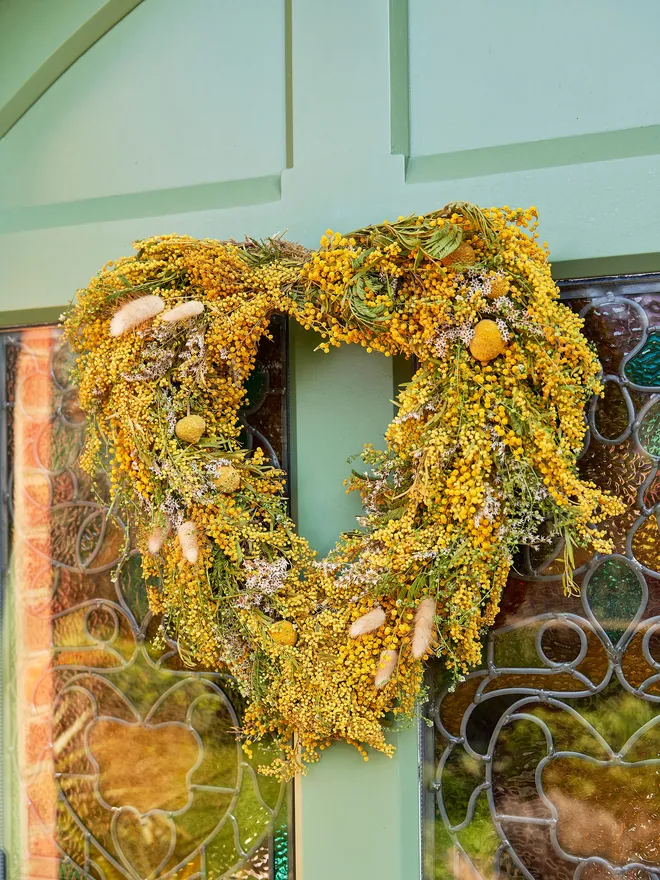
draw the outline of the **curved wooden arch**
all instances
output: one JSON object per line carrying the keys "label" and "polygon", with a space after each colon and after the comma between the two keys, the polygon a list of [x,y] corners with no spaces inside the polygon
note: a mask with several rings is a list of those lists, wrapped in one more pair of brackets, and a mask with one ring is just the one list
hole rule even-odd
{"label": "curved wooden arch", "polygon": [[56,81],[86,52],[119,22],[142,2],[142,0],[107,0],[97,11],[83,22],[49,55],[11,96],[0,107],[0,138],[4,136]]}

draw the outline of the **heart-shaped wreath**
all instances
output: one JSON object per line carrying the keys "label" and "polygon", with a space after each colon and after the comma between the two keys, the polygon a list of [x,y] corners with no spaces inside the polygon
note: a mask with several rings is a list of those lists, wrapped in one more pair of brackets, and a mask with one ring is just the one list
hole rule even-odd
{"label": "heart-shaped wreath", "polygon": [[[231,670],[249,703],[244,726],[245,747],[262,736],[276,736],[284,757],[271,771],[287,776],[337,738],[390,753],[381,724],[386,712],[410,714],[422,692],[423,659],[438,654],[457,678],[480,659],[482,631],[493,623],[516,547],[563,539],[566,589],[572,589],[573,547],[610,552],[610,542],[596,525],[619,511],[619,503],[579,477],[576,464],[585,437],[584,405],[600,388],[598,359],[581,332],[582,321],[559,302],[545,250],[538,242],[536,210],[483,209],[461,202],[436,212],[365,228],[344,236],[327,232],[315,253],[279,238],[222,242],[170,235],[138,242],[136,255],[108,264],[77,297],[65,320],[66,337],[78,355],[77,379],[89,426],[83,464],[94,473],[100,459],[108,460],[114,500],[123,505],[141,547],[151,606],[188,661]],[[399,411],[386,432],[386,451],[364,448],[365,473],[354,473],[349,486],[361,493],[364,510],[355,531],[345,534],[321,563],[287,516],[282,475],[257,451],[241,449],[239,413],[260,340],[275,312],[288,315],[321,335],[320,350],[351,342],[386,355],[415,356],[420,368],[398,397]]]}

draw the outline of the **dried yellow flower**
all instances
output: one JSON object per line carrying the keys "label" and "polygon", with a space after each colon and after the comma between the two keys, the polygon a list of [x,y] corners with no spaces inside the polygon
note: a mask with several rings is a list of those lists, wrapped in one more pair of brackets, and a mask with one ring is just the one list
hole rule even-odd
{"label": "dried yellow flower", "polygon": [[237,491],[241,485],[241,477],[239,471],[231,465],[225,465],[218,468],[216,472],[216,476],[214,482],[217,489],[220,493],[230,494]]}
{"label": "dried yellow flower", "polygon": [[466,266],[472,266],[476,261],[476,254],[472,245],[464,241],[451,253],[442,260],[443,264],[447,266],[458,264]]}
{"label": "dried yellow flower", "polygon": [[272,624],[269,629],[270,636],[277,645],[282,646],[294,646],[298,639],[298,635],[294,626],[290,621],[279,621]]}
{"label": "dried yellow flower", "polygon": [[469,346],[471,354],[478,360],[483,363],[487,363],[502,354],[506,350],[506,345],[496,322],[489,319],[483,319],[477,323],[474,329],[474,334]]}
{"label": "dried yellow flower", "polygon": [[503,275],[496,275],[491,282],[490,289],[487,295],[489,298],[496,299],[505,295],[506,295],[509,290],[509,284]]}
{"label": "dried yellow flower", "polygon": [[182,441],[193,445],[199,442],[206,429],[206,423],[203,417],[196,415],[188,415],[177,421],[175,428],[176,436]]}

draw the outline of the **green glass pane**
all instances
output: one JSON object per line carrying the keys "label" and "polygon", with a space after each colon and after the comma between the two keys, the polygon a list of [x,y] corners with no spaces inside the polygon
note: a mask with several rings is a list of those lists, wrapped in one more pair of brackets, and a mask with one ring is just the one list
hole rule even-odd
{"label": "green glass pane", "polygon": [[625,365],[625,373],[628,379],[640,386],[660,386],[660,333],[651,332],[643,348]]}
{"label": "green glass pane", "polygon": [[[578,751],[584,754],[600,760],[606,759],[608,755],[607,750],[589,728],[580,721],[580,717],[575,717],[562,708],[556,707],[541,706],[533,710],[533,714],[544,722],[550,731],[556,751]],[[602,701],[600,701],[594,718],[587,718],[598,731],[598,721],[603,720],[603,730],[608,730],[608,722],[611,718],[611,712],[602,706]],[[580,715],[586,718],[585,704],[583,700],[579,705]],[[578,709],[578,704],[575,700],[573,706]],[[547,751],[543,742],[543,754]]]}
{"label": "green glass pane", "polygon": [[642,446],[650,455],[660,455],[660,406],[656,403],[647,411],[639,428],[639,439]]}
{"label": "green glass pane", "polygon": [[511,629],[494,635],[494,658],[498,667],[518,668],[533,667],[541,668],[545,666],[537,651],[536,642],[537,627],[529,626]]}
{"label": "green glass pane", "polygon": [[250,375],[247,379],[245,384],[246,392],[245,404],[244,409],[251,409],[256,407],[263,401],[268,385],[268,375],[266,367],[263,364],[258,362]]}
{"label": "green glass pane", "polygon": [[[619,751],[636,732],[660,713],[660,704],[639,699],[633,695],[622,691],[616,682],[611,682],[603,692],[586,699],[571,701],[573,708],[579,711],[581,717],[600,734],[613,751]],[[558,749],[573,749],[600,759],[606,758],[602,746],[598,746],[595,740],[584,726],[581,731],[567,720],[564,724],[564,739],[559,741]],[[648,734],[640,738],[637,745],[626,756],[627,760],[639,760],[639,754],[651,743],[656,746],[653,754],[644,753],[645,757],[660,757],[659,743],[656,736]]]}
{"label": "green glass pane", "polygon": [[290,880],[290,860],[289,856],[290,844],[290,837],[288,831],[287,819],[288,815],[287,804],[285,800],[277,819],[273,836],[273,880]]}
{"label": "green glass pane", "polygon": [[460,824],[466,817],[470,798],[475,788],[485,780],[483,763],[470,755],[461,747],[457,746],[452,752],[444,766],[442,776],[442,793],[443,799],[450,823],[454,825]]}
{"label": "green glass pane", "polygon": [[500,838],[493,824],[486,794],[482,793],[476,800],[473,818],[469,825],[456,836],[470,859],[484,877],[493,876],[493,866],[495,854],[501,842]]}
{"label": "green glass pane", "polygon": [[141,564],[139,555],[135,554],[129,556],[121,566],[118,576],[118,586],[126,603],[135,617],[137,623],[141,624],[149,609],[145,582],[142,576]]}
{"label": "green glass pane", "polygon": [[594,615],[614,644],[627,629],[638,610],[643,596],[642,587],[636,573],[625,560],[618,558],[611,558],[605,560],[594,572],[587,586],[587,598]]}

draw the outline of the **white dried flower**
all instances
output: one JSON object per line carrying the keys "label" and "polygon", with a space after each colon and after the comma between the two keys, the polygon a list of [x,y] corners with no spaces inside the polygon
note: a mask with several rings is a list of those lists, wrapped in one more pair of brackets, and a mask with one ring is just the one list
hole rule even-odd
{"label": "white dried flower", "polygon": [[380,689],[388,683],[392,676],[396,667],[398,659],[398,651],[391,649],[384,649],[381,653],[374,681],[374,685],[376,689]]}
{"label": "white dried flower", "polygon": [[496,324],[500,332],[500,334],[504,342],[508,342],[511,335],[508,327],[505,321],[501,318],[496,318]]}
{"label": "white dried flower", "polygon": [[177,531],[178,538],[184,558],[193,565],[198,561],[199,551],[195,524],[191,521],[184,521],[179,527]]}
{"label": "white dried flower", "polygon": [[153,318],[163,310],[164,302],[158,295],[146,295],[137,299],[131,300],[121,307],[114,315],[110,323],[110,336],[117,337]]}
{"label": "white dried flower", "polygon": [[386,616],[385,612],[381,607],[376,607],[353,622],[350,628],[349,633],[350,637],[354,639],[362,635],[373,631],[379,628],[385,622]]}
{"label": "white dried flower", "polygon": [[434,625],[434,619],[436,611],[436,600],[432,598],[426,598],[421,601],[416,610],[412,644],[412,654],[415,659],[421,659],[428,650],[432,640]]}
{"label": "white dried flower", "polygon": [[204,311],[204,304],[195,300],[190,300],[164,312],[162,315],[162,321],[170,323],[175,323],[183,321],[200,314]]}
{"label": "white dried flower", "polygon": [[285,585],[288,569],[288,562],[283,556],[273,562],[262,558],[244,560],[243,567],[247,574],[243,591],[235,602],[236,607],[248,609],[254,607],[261,606],[265,597],[270,597],[282,590]]}
{"label": "white dried flower", "polygon": [[445,327],[436,335],[432,341],[432,347],[437,355],[441,358],[445,356],[449,342],[453,342],[459,340],[466,345],[469,345],[474,335],[474,328],[469,322],[465,322],[460,325]]}
{"label": "white dried flower", "polygon": [[[488,522],[493,523],[496,519],[501,507],[501,503],[499,498],[494,491],[491,486],[486,485],[486,491],[484,503],[482,507],[474,517],[474,522],[475,528],[478,528],[484,517]],[[491,448],[494,446],[491,443]]]}

